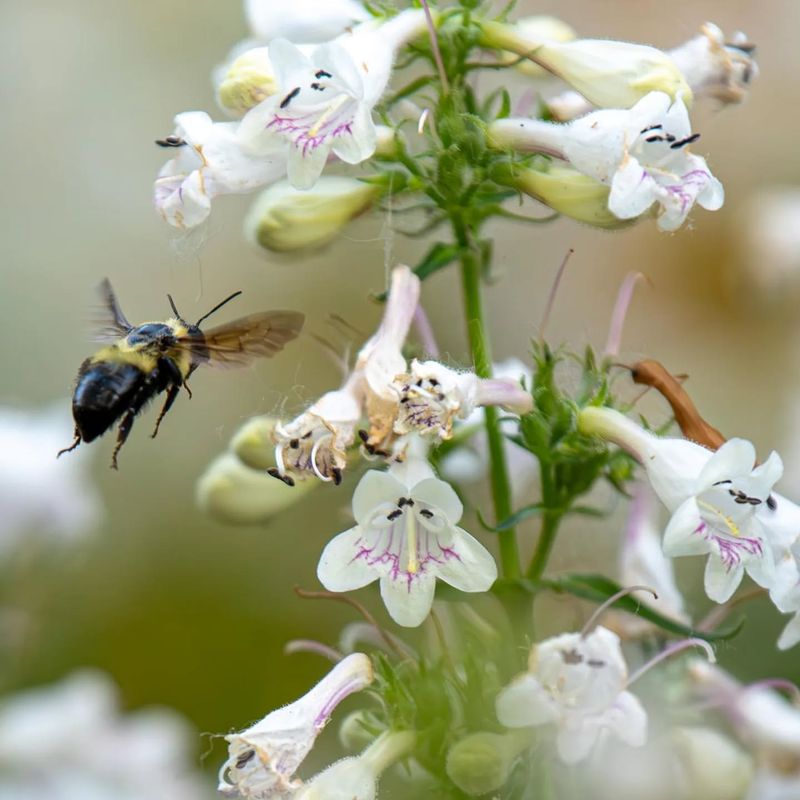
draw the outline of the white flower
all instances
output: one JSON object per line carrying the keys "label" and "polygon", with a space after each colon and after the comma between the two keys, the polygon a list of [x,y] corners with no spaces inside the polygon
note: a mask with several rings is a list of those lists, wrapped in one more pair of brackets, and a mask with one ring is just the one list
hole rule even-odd
{"label": "white flower", "polygon": [[0,555],[4,555],[33,533],[67,539],[79,538],[95,528],[102,514],[102,503],[88,472],[92,456],[82,456],[72,459],[56,459],[56,452],[70,441],[72,428],[66,402],[62,405],[33,413],[0,406],[0,530]]}
{"label": "white flower", "polygon": [[490,553],[471,535],[457,526],[464,509],[454,490],[446,483],[434,477],[433,471],[425,459],[409,456],[404,464],[394,464],[388,472],[368,471],[355,489],[352,506],[357,525],[335,537],[324,549],[318,567],[318,578],[328,590],[339,592],[354,590],[380,579],[381,594],[390,616],[400,625],[413,627],[421,624],[430,612],[437,578],[464,592],[486,592],[497,577],[496,565]]}
{"label": "white flower", "polygon": [[635,219],[656,204],[659,208],[657,216],[659,229],[674,231],[685,221],[695,202],[709,210],[719,210],[725,199],[721,183],[709,172],[705,159],[690,152],[688,148],[700,135],[692,133],[686,106],[680,97],[674,101],[664,92],[651,92],[628,110],[600,110],[579,118],[568,124],[547,123],[538,120],[506,119],[493,123],[490,132],[494,143],[524,150],[541,150],[565,159],[580,172],[610,186],[608,205],[610,211],[620,219]]}
{"label": "white flower", "polygon": [[303,480],[312,475],[324,481],[339,484],[346,464],[346,450],[354,441],[357,424],[361,418],[363,397],[362,376],[354,372],[340,389],[326,393],[303,413],[288,423],[277,423],[273,434],[276,468],[269,473],[293,487],[295,478]]}
{"label": "white flower", "polygon": [[307,189],[315,184],[331,152],[348,164],[357,164],[372,156],[376,148],[376,129],[371,113],[389,82],[394,56],[401,45],[424,30],[424,17],[422,11],[408,10],[382,24],[364,23],[336,40],[321,45],[307,55],[287,39],[279,38],[270,43],[269,54],[282,95],[269,98],[248,112],[241,122],[240,135],[243,145],[254,152],[269,152],[282,143],[288,146],[288,179],[297,189]]}
{"label": "white flower", "polygon": [[580,412],[579,425],[584,432],[598,434],[623,446],[635,455],[644,466],[653,489],[672,514],[664,536],[664,552],[670,556],[709,554],[705,577],[705,589],[710,598],[721,603],[727,601],[740,583],[745,571],[761,586],[770,586],[774,576],[772,545],[775,501],[771,492],[783,469],[780,457],[773,452],[764,464],[754,468],[755,452],[751,443],[741,439],[728,440],[716,453],[686,440],[658,436],[646,431],[618,412],[604,408],[587,408]]}
{"label": "white flower", "polygon": [[[758,67],[752,56],[754,47],[743,33],[735,33],[729,42],[717,26],[709,22],[701,26],[700,34],[674,49],[668,50],[667,54],[683,75],[695,99],[712,98],[724,104],[739,103],[746,99],[750,84],[758,74]],[[568,91],[548,100],[546,105],[556,120],[567,121],[592,111],[592,104],[578,92]]]}
{"label": "white flower", "polygon": [[800,775],[795,773],[785,774],[778,769],[773,770],[763,768],[757,770],[749,791],[745,800],[796,800],[800,795]]}
{"label": "white flower", "polygon": [[278,182],[265,190],[254,203],[245,220],[245,231],[248,238],[262,248],[275,252],[295,252],[320,248],[333,240],[349,222],[369,209],[383,190],[380,186],[344,176],[321,176],[312,189],[298,191],[285,181]]}
{"label": "white flower", "polygon": [[217,102],[231,116],[240,117],[252,108],[269,97],[277,94],[280,90],[274,68],[269,57],[269,50],[267,46],[263,46],[241,50],[237,46],[226,62],[216,68],[211,76],[216,88]]}
{"label": "white flower", "polygon": [[493,405],[502,405],[517,413],[525,413],[533,407],[530,393],[514,380],[500,378],[480,379],[471,371],[458,372],[436,361],[421,362],[414,359],[407,374],[395,375],[391,385],[399,400],[399,407],[394,426],[394,432],[399,435],[414,433],[431,436],[443,440],[451,438],[453,419],[466,419],[478,406]]}
{"label": "white flower", "polygon": [[53,686],[30,690],[6,698],[0,705],[0,799],[44,798],[62,800],[196,800],[205,797],[202,780],[191,767],[190,743],[193,737],[187,725],[176,715],[166,710],[138,711],[124,716],[120,713],[116,689],[108,678],[100,673],[84,670]]}
{"label": "white flower", "polygon": [[302,784],[294,775],[339,703],[352,693],[362,690],[372,682],[373,674],[370,659],[363,654],[355,653],[344,658],[310,691],[297,701],[270,713],[262,720],[244,731],[225,737],[229,743],[229,757],[220,771],[219,791],[226,796],[240,796],[262,800],[289,798]]}
{"label": "white flower", "polygon": [[154,187],[154,205],[166,222],[176,228],[189,229],[201,224],[210,213],[212,199],[219,194],[245,193],[278,179],[285,173],[286,165],[285,155],[279,151],[263,152],[256,158],[243,151],[237,140],[237,123],[214,123],[206,112],[186,112],[175,116],[175,133],[164,141],[175,154],[160,171]]}
{"label": "white flower", "polygon": [[528,670],[516,679],[498,695],[496,703],[497,716],[502,725],[512,728],[553,724],[556,729],[556,744],[559,756],[565,763],[575,763],[587,758],[603,732],[608,731],[629,745],[642,747],[646,740],[647,716],[638,699],[626,689],[628,675],[618,636],[605,628],[599,627],[587,635],[570,633],[551,638],[535,645],[531,651]]}
{"label": "white flower", "polygon": [[345,758],[331,765],[309,781],[296,796],[296,800],[375,800],[378,780],[383,771],[408,753],[414,742],[414,734],[407,732],[386,732],[379,737],[358,756]]}
{"label": "white flower", "polygon": [[742,102],[747,96],[750,82],[758,76],[758,67],[752,56],[754,48],[744,33],[738,32],[728,42],[719,27],[712,23],[708,22],[701,26],[700,34],[682,45],[669,51],[669,55],[684,75],[696,97],[711,97],[725,104]]}
{"label": "white flower", "polygon": [[776,691],[766,685],[743,685],[722,669],[697,659],[690,664],[689,675],[695,691],[700,698],[709,701],[727,717],[743,742],[756,751],[765,759],[776,765],[800,759],[800,710]]}
{"label": "white flower", "polygon": [[354,24],[368,19],[369,15],[363,5],[355,0],[293,0],[289,3],[282,3],[275,0],[245,0],[245,9],[248,22],[253,35],[260,40],[267,42],[277,38],[284,38],[294,42],[314,43],[327,41],[343,33]]}
{"label": "white flower", "polygon": [[754,468],[755,451],[751,443],[741,439],[730,439],[713,455],[698,476],[690,497],[676,509],[664,533],[664,552],[670,556],[709,554],[705,577],[705,590],[709,597],[719,603],[726,602],[737,588],[746,570],[759,585],[768,586],[773,574],[772,554],[766,531],[756,513],[758,507],[766,504],[775,483],[782,474],[782,461],[774,451],[764,464]]}

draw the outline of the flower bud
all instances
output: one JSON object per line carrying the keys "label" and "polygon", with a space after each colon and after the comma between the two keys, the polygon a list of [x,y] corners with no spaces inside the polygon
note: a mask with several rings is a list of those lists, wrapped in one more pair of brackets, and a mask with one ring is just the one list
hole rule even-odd
{"label": "flower bud", "polygon": [[[562,42],[572,41],[578,37],[575,30],[565,22],[555,17],[543,15],[536,15],[517,20],[515,26],[524,37],[532,41],[545,42],[549,41]],[[546,74],[546,70],[527,58],[520,61],[520,56],[516,53],[506,52],[501,54],[501,61],[510,64],[516,62],[515,67],[521,73],[528,76],[540,78]]]}
{"label": "flower bud", "polygon": [[265,190],[254,203],[245,221],[245,230],[248,237],[264,249],[276,252],[294,252],[322,247],[332,241],[346,224],[370,208],[383,188],[355,179],[337,176],[322,176],[311,190],[296,190],[286,180],[277,183]]}
{"label": "flower bud", "polygon": [[202,510],[220,522],[231,524],[254,524],[264,522],[293,505],[317,484],[313,482],[304,482],[292,488],[268,475],[245,466],[235,454],[226,453],[213,460],[198,481],[196,488],[196,502]]}
{"label": "flower bud", "polygon": [[402,133],[394,128],[386,125],[376,125],[376,147],[374,155],[376,158],[380,158],[392,160],[396,158],[398,154],[398,142],[397,137],[402,137]]}
{"label": "flower bud", "polygon": [[569,167],[551,166],[545,170],[517,168],[499,182],[512,186],[527,195],[543,203],[558,212],[577,221],[599,228],[612,230],[622,228],[631,224],[631,220],[623,220],[615,216],[608,208],[610,187]]}
{"label": "flower bud", "polygon": [[269,55],[269,47],[260,47],[248,50],[235,59],[224,72],[217,88],[217,98],[219,105],[233,116],[241,116],[267,98],[279,92],[280,88]]}
{"label": "flower bud", "polygon": [[273,434],[279,419],[265,415],[250,418],[235,433],[230,444],[230,449],[241,461],[245,466],[255,470],[264,470],[275,466]]}
{"label": "flower bud", "polygon": [[456,786],[467,795],[476,796],[499,790],[508,780],[514,760],[519,753],[530,745],[530,738],[527,731],[523,730],[502,734],[480,732],[471,734],[457,742],[450,749],[447,755],[446,766],[447,774]]}
{"label": "flower bud", "polygon": [[483,23],[481,42],[486,46],[508,50],[531,60],[568,83],[594,105],[603,108],[630,108],[651,91],[663,91],[673,99],[680,97],[688,104],[692,96],[691,90],[680,70],[667,54],[650,46],[611,40],[595,40],[587,39],[564,42],[538,40],[528,36],[516,26],[493,22]]}
{"label": "flower bud", "polygon": [[694,728],[685,727],[677,729],[671,734],[679,760],[684,768],[687,787],[687,800],[705,800],[712,797],[716,800],[740,800],[745,794],[753,778],[753,759],[730,739],[713,729],[700,727]]}
{"label": "flower bud", "polygon": [[339,739],[342,745],[346,750],[353,751],[359,751],[365,748],[375,740],[375,735],[370,733],[368,722],[369,715],[365,710],[361,709],[351,712],[342,722],[339,729]]}

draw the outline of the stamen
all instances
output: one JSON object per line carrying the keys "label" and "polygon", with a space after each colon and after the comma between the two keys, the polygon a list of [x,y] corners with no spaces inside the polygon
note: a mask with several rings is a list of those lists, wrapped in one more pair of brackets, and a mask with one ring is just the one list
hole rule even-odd
{"label": "stamen", "polygon": [[419,119],[418,124],[418,134],[422,135],[430,112],[430,109],[426,107],[422,112]]}
{"label": "stamen", "polygon": [[314,125],[309,128],[308,133],[308,138],[313,138],[317,136],[324,125],[339,109],[351,99],[347,94],[341,94],[336,97],[319,117]]}
{"label": "stamen", "polygon": [[585,624],[581,631],[581,637],[586,638],[589,634],[594,626],[600,618],[616,601],[637,591],[645,591],[653,595],[654,599],[658,599],[657,593],[651,588],[641,585],[633,585],[622,589],[611,596],[598,607]]}
{"label": "stamen", "polygon": [[400,508],[395,509],[386,516],[389,521],[393,521],[397,519],[405,512]]}
{"label": "stamen", "polygon": [[275,449],[274,456],[277,468],[277,472],[282,476],[287,472],[283,455],[283,444],[278,444]]}
{"label": "stamen", "polygon": [[419,512],[421,516],[422,516],[427,519],[429,519],[433,518],[434,514],[431,510],[427,509],[421,509]]}
{"label": "stamen", "polygon": [[281,481],[290,487],[294,487],[295,483],[294,479],[290,476],[286,474],[282,474],[277,468],[272,467],[267,470],[268,475]]}
{"label": "stamen", "polygon": [[250,749],[241,754],[235,763],[235,767],[238,769],[244,768],[252,759],[255,755],[255,750]]}
{"label": "stamen", "polygon": [[658,664],[676,654],[691,647],[699,647],[705,651],[709,663],[716,663],[716,657],[713,649],[707,641],[697,638],[687,638],[671,645],[653,658],[633,673],[627,682],[627,686],[629,687],[651,669]]}
{"label": "stamen", "polygon": [[285,109],[296,96],[300,93],[301,89],[300,87],[295,87],[292,91],[288,93],[280,103],[280,108]]}
{"label": "stamen", "polygon": [[731,517],[725,514],[719,509],[705,501],[697,499],[698,506],[705,509],[721,520],[727,528],[729,534],[737,538],[741,537],[741,530]]}
{"label": "stamen", "polygon": [[310,461],[312,470],[319,479],[325,482],[329,482],[334,479],[330,476],[323,474],[319,469],[316,462],[319,450],[322,444],[333,438],[333,434],[329,433],[319,438],[313,445],[310,456]]}
{"label": "stamen", "polygon": [[674,150],[679,149],[696,141],[700,138],[700,133],[695,133],[681,140],[677,140],[670,145],[670,148]]}
{"label": "stamen", "polygon": [[170,135],[162,139],[155,140],[155,142],[158,146],[166,148],[171,147],[180,147],[187,144],[185,140],[176,135]]}
{"label": "stamen", "polygon": [[641,130],[640,134],[644,134],[650,131],[655,130],[659,130],[663,129],[663,125],[661,124],[653,124]]}
{"label": "stamen", "polygon": [[322,69],[321,69],[316,72],[314,77],[318,79],[318,80],[324,78],[329,78],[329,79],[333,78],[332,74]]}

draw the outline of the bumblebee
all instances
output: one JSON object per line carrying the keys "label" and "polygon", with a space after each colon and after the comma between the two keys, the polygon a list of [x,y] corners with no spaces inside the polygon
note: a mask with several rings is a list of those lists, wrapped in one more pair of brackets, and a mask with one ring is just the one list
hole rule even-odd
{"label": "bumblebee", "polygon": [[183,387],[191,397],[187,381],[198,366],[233,367],[244,365],[257,357],[270,357],[280,351],[286,343],[297,337],[304,323],[304,315],[293,311],[271,311],[249,315],[205,331],[200,330],[199,324],[242,293],[237,291],[218,304],[192,325],[180,316],[171,295],[167,297],[174,316],[163,322],[148,322],[135,326],[130,324],[121,309],[110,283],[106,278],[100,286],[103,301],[102,324],[97,340],[109,343],[82,363],[77,375],[72,403],[75,430],[72,444],[59,452],[58,456],[75,449],[82,442],[92,442],[120,420],[111,466],[116,470],[118,454],[127,439],[137,415],[159,394],[166,392],[165,401],[156,421],[152,437],[156,437],[160,425]]}

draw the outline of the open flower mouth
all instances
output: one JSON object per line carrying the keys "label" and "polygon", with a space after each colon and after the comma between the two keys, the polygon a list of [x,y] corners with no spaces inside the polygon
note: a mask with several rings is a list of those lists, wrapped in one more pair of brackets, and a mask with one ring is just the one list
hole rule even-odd
{"label": "open flower mouth", "polygon": [[[340,93],[327,103],[318,103],[311,107],[305,106],[296,113],[283,112],[279,109],[266,126],[266,130],[285,136],[305,156],[331,140],[341,136],[352,135],[354,118],[357,107],[357,101],[346,93]],[[290,98],[289,94],[283,103]]]}
{"label": "open flower mouth", "polygon": [[402,577],[410,584],[415,577],[423,575],[435,564],[441,565],[452,559],[460,560],[452,545],[449,523],[441,511],[410,497],[399,497],[395,505],[384,503],[375,510],[363,526],[364,534],[357,542],[358,550],[352,561],[363,560],[370,566],[377,568],[394,579]]}
{"label": "open flower mouth", "polygon": [[275,449],[275,457],[276,467],[268,470],[268,474],[284,482],[289,486],[294,486],[293,474],[303,476],[309,472],[324,482],[332,482],[339,486],[342,479],[342,468],[339,463],[343,456],[336,450],[336,436],[323,422],[305,432],[293,435],[282,425],[276,426],[275,435],[277,442]]}

